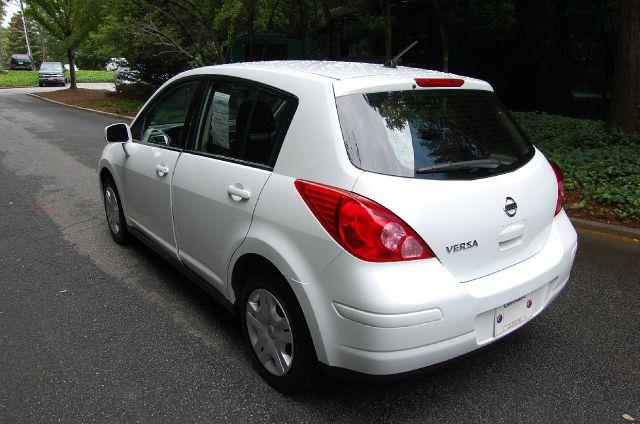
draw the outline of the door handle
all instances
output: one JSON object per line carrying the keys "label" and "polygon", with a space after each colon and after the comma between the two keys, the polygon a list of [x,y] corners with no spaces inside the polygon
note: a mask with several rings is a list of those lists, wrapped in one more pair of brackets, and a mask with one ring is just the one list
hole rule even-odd
{"label": "door handle", "polygon": [[230,196],[232,200],[237,201],[245,200],[249,199],[251,195],[250,191],[243,189],[241,184],[235,184],[237,185],[232,185],[227,188],[227,191]]}
{"label": "door handle", "polygon": [[163,177],[167,175],[169,172],[169,168],[163,165],[156,165],[155,170],[157,174],[159,177]]}

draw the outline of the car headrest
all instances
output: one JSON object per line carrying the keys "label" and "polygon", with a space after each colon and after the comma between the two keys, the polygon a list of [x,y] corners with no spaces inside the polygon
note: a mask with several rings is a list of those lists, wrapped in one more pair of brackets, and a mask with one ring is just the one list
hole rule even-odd
{"label": "car headrest", "polygon": [[[273,116],[271,109],[267,103],[263,101],[258,101],[255,108],[249,132],[251,134],[261,134],[273,132],[276,128],[276,122]],[[236,128],[239,133],[243,132],[248,121],[252,103],[251,101],[245,101],[240,105],[236,119]]]}

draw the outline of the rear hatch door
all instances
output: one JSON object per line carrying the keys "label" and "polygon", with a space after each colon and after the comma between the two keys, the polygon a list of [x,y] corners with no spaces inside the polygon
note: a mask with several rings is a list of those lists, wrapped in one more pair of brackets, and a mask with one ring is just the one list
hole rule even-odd
{"label": "rear hatch door", "polygon": [[356,93],[337,97],[336,102],[345,146],[350,159],[355,166],[365,171],[355,184],[353,191],[377,202],[396,214],[421,235],[450,273],[462,283],[493,273],[527,259],[538,252],[547,240],[554,215],[557,193],[555,175],[546,159],[529,143],[492,92],[484,90],[401,90],[374,92],[370,88],[366,94]]}

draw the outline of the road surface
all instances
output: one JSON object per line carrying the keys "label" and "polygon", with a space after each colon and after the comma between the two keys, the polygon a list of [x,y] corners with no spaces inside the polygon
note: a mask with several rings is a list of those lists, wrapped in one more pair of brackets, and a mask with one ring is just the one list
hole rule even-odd
{"label": "road surface", "polygon": [[228,422],[442,423],[483,422],[500,423],[581,422],[624,422],[622,414],[640,417],[640,243],[590,232],[580,232],[580,245],[571,281],[563,294],[545,313],[519,331],[477,353],[417,377],[385,384],[325,381],[313,392],[298,396],[284,396],[270,389],[255,373],[243,348],[240,326],[227,312],[148,249],[138,244],[124,249],[111,241],[103,216],[96,170],[105,125],[115,122],[115,118],[71,109],[24,95],[24,90],[0,90],[0,423]]}

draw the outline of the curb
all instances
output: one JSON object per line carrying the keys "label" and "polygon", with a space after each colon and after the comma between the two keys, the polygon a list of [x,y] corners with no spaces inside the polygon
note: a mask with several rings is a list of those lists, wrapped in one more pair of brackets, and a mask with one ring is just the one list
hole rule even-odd
{"label": "curb", "polygon": [[640,240],[640,229],[630,228],[617,225],[609,224],[577,218],[569,218],[575,227],[593,231],[636,240]]}
{"label": "curb", "polygon": [[9,86],[5,87],[5,86],[0,87],[0,90],[5,90],[20,88],[35,88],[39,86],[35,85],[31,85],[29,86]]}
{"label": "curb", "polygon": [[121,115],[117,114],[88,108],[72,105],[54,100],[43,97],[33,93],[27,93],[27,95],[49,102],[60,105],[75,109],[80,110],[91,112],[108,116],[129,120],[130,121],[135,118],[132,116]]}

